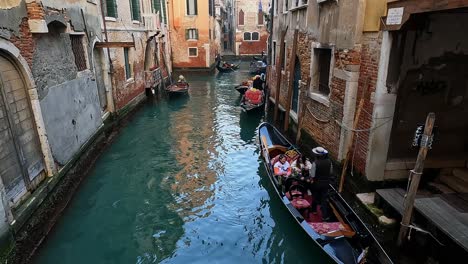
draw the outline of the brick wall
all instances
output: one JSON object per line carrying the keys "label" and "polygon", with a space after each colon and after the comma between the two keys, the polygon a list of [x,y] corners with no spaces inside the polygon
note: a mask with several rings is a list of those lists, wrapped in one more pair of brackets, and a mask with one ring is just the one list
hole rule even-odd
{"label": "brick wall", "polygon": [[[359,88],[358,92],[357,105],[362,96],[363,90],[367,85],[368,89],[365,95],[364,105],[357,130],[365,130],[371,128],[372,124],[372,117],[374,106],[370,99],[373,92],[375,92],[378,74],[378,68],[382,38],[380,34],[370,33],[364,33],[363,40],[362,49],[360,58],[361,62],[359,82]],[[361,132],[360,133],[355,145],[354,165],[357,170],[364,173],[365,172],[366,160],[369,147],[369,131]]]}
{"label": "brick wall", "polygon": [[33,37],[29,29],[28,20],[28,18],[23,18],[21,23],[19,32],[20,32],[19,36],[13,35],[12,35],[10,40],[20,51],[20,53],[24,58],[27,62],[30,67],[32,67],[33,53],[34,55],[35,47],[35,42]]}

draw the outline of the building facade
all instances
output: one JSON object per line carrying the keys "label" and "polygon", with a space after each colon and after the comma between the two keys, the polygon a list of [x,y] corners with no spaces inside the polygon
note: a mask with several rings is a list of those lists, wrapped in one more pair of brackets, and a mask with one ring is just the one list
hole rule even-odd
{"label": "building facade", "polygon": [[233,15],[235,23],[235,55],[257,55],[262,53],[262,51],[266,52],[268,36],[267,25],[265,16],[268,12],[268,1],[264,0],[248,1],[250,0],[235,0],[234,3]]}
{"label": "building facade", "polygon": [[131,102],[134,103],[144,98],[145,90],[151,88],[151,79],[156,73],[161,73],[163,77],[167,77],[172,68],[170,57],[170,39],[167,25],[168,21],[167,4],[165,0],[135,0],[125,1],[109,0],[103,2],[103,9],[105,25],[102,29],[106,34],[107,40],[102,42],[102,46],[106,51],[110,59],[109,62],[112,68],[111,73],[111,77],[116,110],[120,110]]}
{"label": "building facade", "polygon": [[159,69],[159,81],[171,71],[169,35],[167,28],[167,8],[165,1],[135,0],[124,1],[106,0],[75,0],[65,1],[43,0],[8,0],[0,2],[0,192],[1,199],[0,208],[0,229],[1,250],[10,247],[4,245],[12,227],[17,231],[26,222],[48,194],[79,157],[93,142],[95,138],[102,136],[106,122],[110,122],[120,116],[132,106],[144,99],[145,88],[154,88],[149,81],[155,76],[154,71]]}
{"label": "building facade", "polygon": [[214,0],[205,1],[191,0],[175,0],[169,2],[169,23],[171,28],[172,58],[174,68],[187,69],[213,69],[216,55],[219,53],[220,27],[215,17],[216,10]]}

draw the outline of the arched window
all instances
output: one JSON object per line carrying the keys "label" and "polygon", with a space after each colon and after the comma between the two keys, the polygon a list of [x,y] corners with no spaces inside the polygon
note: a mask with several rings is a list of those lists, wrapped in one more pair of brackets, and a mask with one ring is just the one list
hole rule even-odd
{"label": "arched window", "polygon": [[257,32],[252,32],[251,35],[251,40],[255,41],[259,40],[259,33]]}
{"label": "arched window", "polygon": [[240,12],[239,10],[238,25],[243,26],[244,24],[244,12],[241,8]]}
{"label": "arched window", "polygon": [[263,25],[264,23],[264,15],[263,11],[259,11],[258,14],[258,25]]}
{"label": "arched window", "polygon": [[248,41],[252,40],[252,37],[250,32],[244,32],[244,41]]}

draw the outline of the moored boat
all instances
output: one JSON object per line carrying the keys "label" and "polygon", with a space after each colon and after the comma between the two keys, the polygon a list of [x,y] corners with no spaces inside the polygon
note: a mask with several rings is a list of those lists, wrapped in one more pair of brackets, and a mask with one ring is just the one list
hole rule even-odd
{"label": "moored boat", "polygon": [[170,85],[164,90],[170,94],[184,94],[188,93],[189,87],[190,87],[188,83],[186,82],[178,82]]}
{"label": "moored boat", "polygon": [[[392,263],[392,261],[366,226],[336,190],[330,185],[327,199],[330,211],[330,217],[325,222],[322,216],[322,208],[318,209],[316,214],[311,213],[309,209],[313,199],[313,194],[311,194],[300,184],[289,184],[294,177],[289,177],[282,185],[274,174],[273,165],[279,155],[283,154],[288,158],[290,163],[300,156],[300,152],[274,127],[268,123],[262,123],[259,127],[259,141],[261,153],[268,176],[278,196],[292,216],[291,220],[296,222],[310,238],[316,246],[320,248],[333,260],[337,263],[352,264],[375,263]],[[297,179],[296,183],[301,181]]]}
{"label": "moored boat", "polygon": [[266,70],[267,66],[263,61],[259,60],[257,61],[253,61],[250,63],[249,70],[250,73],[257,74],[266,73]]}

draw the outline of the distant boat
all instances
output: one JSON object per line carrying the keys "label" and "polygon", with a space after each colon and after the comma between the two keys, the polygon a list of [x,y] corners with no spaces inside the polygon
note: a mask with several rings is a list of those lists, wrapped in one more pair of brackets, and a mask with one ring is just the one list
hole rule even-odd
{"label": "distant boat", "polygon": [[221,59],[219,58],[217,58],[216,68],[217,68],[219,72],[231,72],[236,70],[239,69],[240,63],[238,64],[230,64],[229,63],[230,67],[222,66],[221,63]]}
{"label": "distant boat", "polygon": [[164,90],[170,94],[184,94],[188,93],[189,87],[190,87],[188,83],[186,82],[179,82],[170,85]]}
{"label": "distant boat", "polygon": [[243,81],[239,86],[238,84],[235,88],[236,90],[237,91],[241,94],[243,95],[250,87],[251,83],[250,85],[248,81]]}
{"label": "distant boat", "polygon": [[362,221],[336,190],[330,185],[328,196],[328,203],[330,207],[331,216],[328,221],[322,220],[322,212],[320,208],[315,215],[309,211],[314,198],[301,183],[298,179],[292,176],[288,177],[283,184],[279,183],[273,167],[279,154],[283,154],[290,160],[290,164],[299,157],[300,153],[288,139],[272,125],[268,123],[262,123],[258,129],[260,150],[268,176],[276,193],[292,217],[291,222],[296,222],[315,244],[317,248],[322,249],[334,262],[346,264],[380,263],[387,264],[392,262],[387,254]]}
{"label": "distant boat", "polygon": [[259,60],[257,61],[252,61],[250,64],[249,68],[249,72],[253,74],[257,74],[266,73],[267,65],[263,61]]}

